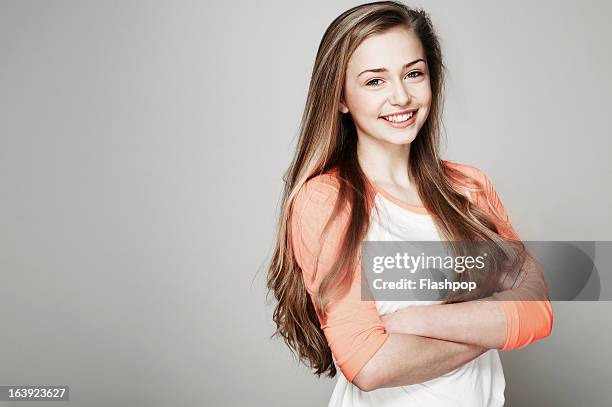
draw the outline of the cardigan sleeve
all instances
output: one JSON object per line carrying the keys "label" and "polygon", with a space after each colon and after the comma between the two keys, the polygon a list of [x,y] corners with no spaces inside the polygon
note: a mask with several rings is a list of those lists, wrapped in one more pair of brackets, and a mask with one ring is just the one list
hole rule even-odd
{"label": "cardigan sleeve", "polygon": [[[554,317],[552,307],[548,297],[548,290],[542,269],[528,256],[523,266],[526,272],[518,287],[496,293],[491,297],[499,302],[505,312],[507,323],[507,331],[506,340],[501,350],[508,350],[524,348],[533,342],[551,335]],[[521,240],[512,226],[505,208],[488,177],[481,171],[477,169],[479,181],[483,187],[483,193],[478,197],[481,201],[479,205],[489,211],[500,235],[513,240]]]}
{"label": "cardigan sleeve", "polygon": [[[303,279],[313,304],[316,304],[316,293],[321,282],[330,270],[339,252],[344,233],[348,225],[350,210],[345,207],[330,224],[327,230],[323,230],[332,213],[339,189],[339,184],[332,175],[322,174],[306,182],[297,195],[292,206],[291,217],[291,242],[296,262],[301,269]],[[331,300],[326,309],[326,318],[319,317],[320,324],[337,365],[348,381],[352,383],[356,375],[386,341],[389,335],[385,329],[373,300],[361,301],[360,255],[352,274],[349,291],[344,297]]]}

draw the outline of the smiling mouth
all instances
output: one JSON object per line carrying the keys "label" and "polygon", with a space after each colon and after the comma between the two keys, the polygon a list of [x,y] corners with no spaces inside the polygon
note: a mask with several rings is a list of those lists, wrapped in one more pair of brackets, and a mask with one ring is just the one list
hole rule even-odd
{"label": "smiling mouth", "polygon": [[402,114],[397,114],[385,116],[381,116],[381,118],[392,123],[402,123],[407,121],[411,119],[417,113],[418,109],[416,110]]}

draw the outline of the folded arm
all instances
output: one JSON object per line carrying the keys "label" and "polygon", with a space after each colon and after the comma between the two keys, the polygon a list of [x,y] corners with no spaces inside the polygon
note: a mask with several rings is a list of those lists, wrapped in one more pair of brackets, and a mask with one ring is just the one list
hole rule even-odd
{"label": "folded arm", "polygon": [[507,317],[502,306],[495,301],[472,301],[460,303],[418,306],[410,306],[382,317],[386,332],[410,334],[481,346],[487,348],[502,348],[506,342],[507,332]]}
{"label": "folded arm", "polygon": [[[320,318],[321,327],[338,367],[347,380],[364,391],[423,382],[447,373],[474,359],[487,350],[483,347],[405,334],[387,333],[374,301],[361,301],[361,277],[359,260],[356,265],[348,292],[344,297],[331,301],[326,308],[326,319]],[[349,215],[345,211],[334,221],[326,235],[322,237],[322,230],[332,210],[337,187],[332,178],[326,176],[310,182],[296,197],[291,218],[292,242],[295,258],[301,269],[303,278],[312,302],[316,305],[316,291],[337,255]]]}
{"label": "folded arm", "polygon": [[[506,350],[522,348],[551,334],[553,322],[553,314],[543,273],[537,263],[528,257],[523,266],[525,275],[518,287],[496,293],[490,297],[481,300],[462,303],[409,307],[382,318],[388,332],[415,334],[435,338]],[[477,196],[476,203],[491,214],[501,235],[518,241],[519,237],[512,226],[505,209],[490,181],[480,170],[473,168],[475,177],[483,186],[483,193]]]}
{"label": "folded arm", "polygon": [[401,386],[425,382],[443,375],[456,369],[471,361],[489,349],[484,347],[405,334],[391,333],[382,346],[365,365],[354,378],[353,383],[362,390],[369,391],[380,388]]}

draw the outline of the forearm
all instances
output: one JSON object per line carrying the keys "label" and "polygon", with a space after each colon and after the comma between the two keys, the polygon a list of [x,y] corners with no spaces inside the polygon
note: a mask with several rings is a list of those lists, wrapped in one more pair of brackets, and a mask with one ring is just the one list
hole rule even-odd
{"label": "forearm", "polygon": [[[524,277],[518,287],[506,290],[480,300],[458,303],[408,307],[382,317],[387,332],[405,333],[499,349],[505,346],[511,349],[524,342],[528,343],[549,333],[552,322],[552,313],[548,301],[544,304],[536,304],[535,300],[545,300],[547,296],[547,289],[541,268],[529,257],[524,265],[525,271]],[[526,338],[526,342],[521,339],[522,335]],[[518,300],[514,306],[512,300]],[[514,330],[509,329],[514,326]]]}
{"label": "forearm", "polygon": [[360,372],[355,379],[355,383],[368,390],[421,383],[438,377],[466,364],[488,350],[483,347],[405,334],[391,333],[385,343]]}
{"label": "forearm", "polygon": [[388,332],[397,333],[412,334],[449,341],[458,342],[490,348],[500,348],[504,345],[506,338],[507,322],[505,312],[499,303],[495,301],[471,301],[469,302],[408,307],[383,317],[385,328]]}

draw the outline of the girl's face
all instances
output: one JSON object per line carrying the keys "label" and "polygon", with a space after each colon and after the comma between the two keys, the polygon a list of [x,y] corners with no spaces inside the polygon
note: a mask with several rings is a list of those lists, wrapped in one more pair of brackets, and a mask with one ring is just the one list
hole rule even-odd
{"label": "girl's face", "polygon": [[421,42],[415,34],[402,27],[396,27],[384,33],[372,36],[363,41],[349,59],[344,86],[344,99],[340,104],[340,112],[349,113],[356,126],[359,138],[366,137],[399,145],[408,144],[412,142],[427,119],[432,97],[429,75]]}

